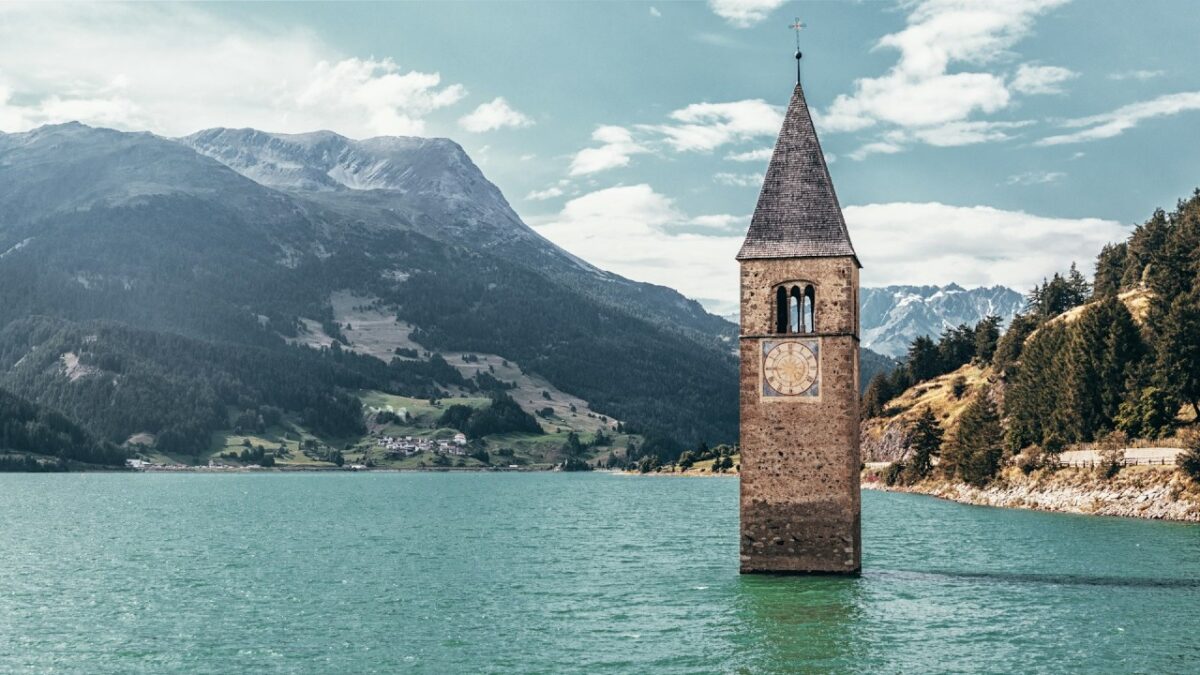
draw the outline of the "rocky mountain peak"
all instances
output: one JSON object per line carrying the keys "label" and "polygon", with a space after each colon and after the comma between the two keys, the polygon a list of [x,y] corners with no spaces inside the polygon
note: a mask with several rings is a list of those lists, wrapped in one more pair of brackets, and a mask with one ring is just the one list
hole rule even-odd
{"label": "rocky mountain peak", "polygon": [[968,289],[954,283],[941,286],[917,286],[899,285],[880,288],[863,288],[860,295],[862,336],[863,346],[893,357],[903,356],[912,340],[921,335],[936,337],[944,330],[964,323],[973,325],[988,315],[1000,316],[1004,325],[1025,306],[1025,299],[1020,293],[1001,285]]}

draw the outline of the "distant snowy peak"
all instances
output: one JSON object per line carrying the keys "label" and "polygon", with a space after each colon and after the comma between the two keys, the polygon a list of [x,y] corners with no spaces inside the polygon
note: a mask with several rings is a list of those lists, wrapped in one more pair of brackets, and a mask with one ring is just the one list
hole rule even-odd
{"label": "distant snowy peak", "polygon": [[881,288],[863,288],[861,292],[861,324],[863,345],[878,352],[896,357],[902,356],[913,339],[922,335],[936,338],[944,329],[964,324],[972,325],[988,315],[998,315],[1005,324],[1025,306],[1025,299],[1020,293],[1004,286],[983,287],[970,289],[952,283],[944,286],[892,286]]}
{"label": "distant snowy peak", "polygon": [[294,134],[270,133],[252,129],[213,128],[175,140],[227,166],[262,185],[319,199],[354,192],[375,191],[378,204],[411,220],[424,218],[440,225],[468,228],[458,233],[463,236],[480,235],[486,241],[535,238],[533,232],[519,219],[497,186],[489,182],[459,144],[444,138],[388,137],[354,140],[329,131]]}
{"label": "distant snowy peak", "polygon": [[322,131],[300,134],[279,134],[250,129],[213,128],[177,140],[225,164],[264,185],[301,191],[348,189],[359,190],[395,190],[405,192],[457,193],[483,191],[489,198],[504,200],[495,186],[488,182],[459,145],[445,138],[381,137],[357,141],[329,131]]}

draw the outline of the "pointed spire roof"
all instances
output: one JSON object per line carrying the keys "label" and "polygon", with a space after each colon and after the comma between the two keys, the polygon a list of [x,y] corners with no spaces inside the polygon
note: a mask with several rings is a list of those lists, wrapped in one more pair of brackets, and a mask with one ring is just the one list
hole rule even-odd
{"label": "pointed spire roof", "polygon": [[750,227],[737,259],[852,256],[857,260],[801,86],[797,83],[766,174]]}

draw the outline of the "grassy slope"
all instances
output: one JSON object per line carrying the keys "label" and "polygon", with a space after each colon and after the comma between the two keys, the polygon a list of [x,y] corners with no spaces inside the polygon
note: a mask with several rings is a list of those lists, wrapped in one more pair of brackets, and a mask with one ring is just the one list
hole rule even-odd
{"label": "grassy slope", "polygon": [[[882,416],[865,420],[862,425],[863,461],[890,461],[898,458],[896,452],[906,430],[927,405],[931,408],[949,437],[956,431],[958,420],[974,392],[987,384],[995,381],[995,372],[991,369],[968,364],[955,371],[915,385],[887,403]],[[1139,324],[1144,323],[1149,310],[1150,294],[1145,288],[1122,292],[1119,297]],[[969,387],[960,400],[953,397],[950,384],[959,374],[966,378]],[[1077,320],[1092,302],[1067,311],[1051,320],[1070,322]],[[1194,421],[1191,409],[1186,407],[1180,411],[1180,422]]]}

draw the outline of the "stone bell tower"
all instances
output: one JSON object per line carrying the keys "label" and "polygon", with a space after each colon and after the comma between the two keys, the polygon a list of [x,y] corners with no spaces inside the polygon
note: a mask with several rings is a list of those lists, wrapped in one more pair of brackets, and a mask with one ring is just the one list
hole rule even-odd
{"label": "stone bell tower", "polygon": [[740,355],[741,534],[741,572],[857,574],[861,568],[859,405],[859,265],[800,85],[796,84],[746,238],[739,253],[741,292]]}

